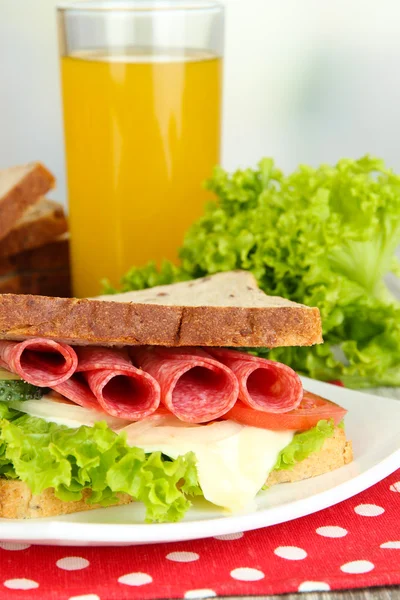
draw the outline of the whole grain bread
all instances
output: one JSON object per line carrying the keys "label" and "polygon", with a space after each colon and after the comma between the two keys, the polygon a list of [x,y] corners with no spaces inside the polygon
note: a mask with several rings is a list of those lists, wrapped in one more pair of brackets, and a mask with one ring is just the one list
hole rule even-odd
{"label": "whole grain bread", "polygon": [[[102,508],[97,504],[88,504],[85,500],[90,493],[85,489],[82,500],[65,502],[56,497],[52,488],[48,488],[38,495],[33,495],[26,483],[18,480],[10,480],[0,479],[0,518],[23,519],[55,516],[69,514],[81,511]],[[132,502],[132,497],[126,494],[119,494],[119,505],[127,504]]]}
{"label": "whole grain bread", "polygon": [[134,292],[88,299],[68,299],[55,297],[6,294],[0,295],[0,339],[18,340],[38,336],[78,345],[120,346],[124,345],[205,346],[255,347],[306,346],[322,342],[320,314],[318,310],[277,297],[268,296],[258,288],[254,278],[249,272],[235,271],[222,273],[191,281]]}
{"label": "whole grain bread", "polygon": [[353,459],[352,443],[346,439],[345,431],[341,428],[336,426],[333,437],[325,439],[324,443],[320,451],[312,453],[309,457],[298,463],[291,469],[271,471],[267,481],[267,486],[272,486],[276,484],[282,483],[299,481],[320,475],[324,473],[332,471],[346,464],[350,463]]}
{"label": "whole grain bread", "polygon": [[37,294],[51,296],[71,297],[71,287],[69,257],[69,234],[65,233],[58,237],[54,241],[39,247],[16,254],[12,256],[0,258],[0,293],[29,294]]}
{"label": "whole grain bread", "polygon": [[40,198],[37,203],[29,207],[24,213],[16,222],[10,232],[0,240],[0,257],[4,258],[46,245],[67,231],[68,225],[66,217],[62,205],[54,201],[44,198]]}
{"label": "whole grain bread", "polygon": [[0,277],[0,293],[3,294],[7,293],[37,295],[37,294],[67,297],[71,296],[71,284],[69,267],[51,270],[37,270],[17,272],[5,275]]}
{"label": "whole grain bread", "polygon": [[[100,507],[96,505],[89,505],[83,500],[75,502],[64,502],[55,497],[54,490],[50,488],[38,495],[32,495],[28,486],[21,481],[0,479],[0,518],[29,519],[27,518],[48,517],[73,513]],[[272,486],[279,483],[299,481],[331,471],[351,462],[353,457],[351,442],[347,441],[343,429],[336,428],[333,437],[326,439],[321,450],[312,454],[306,459],[296,464],[291,470],[272,471],[266,482],[267,486]],[[120,494],[119,505],[131,503],[133,498],[126,494]]]}
{"label": "whole grain bread", "polygon": [[8,234],[22,216],[28,207],[34,204],[55,185],[55,180],[52,174],[40,163],[36,162],[0,170],[0,240]]}
{"label": "whole grain bread", "polygon": [[22,272],[47,270],[62,269],[68,269],[70,264],[69,255],[69,236],[68,232],[54,239],[54,240],[39,247],[30,249],[11,256],[3,257],[0,256],[0,276]]}

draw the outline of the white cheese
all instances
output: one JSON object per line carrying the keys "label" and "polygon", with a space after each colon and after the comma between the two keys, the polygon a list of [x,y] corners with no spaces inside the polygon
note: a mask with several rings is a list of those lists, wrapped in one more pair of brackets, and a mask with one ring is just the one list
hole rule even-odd
{"label": "white cheese", "polygon": [[9,371],[1,367],[0,368],[0,380],[21,380],[21,378],[20,376]]}
{"label": "white cheese", "polygon": [[50,393],[49,395],[44,395],[40,400],[34,400],[16,401],[9,403],[10,407],[43,420],[72,428],[77,428],[83,425],[92,426],[97,422],[102,421],[106,421],[107,425],[112,429],[119,429],[127,425],[129,421],[115,417],[105,413],[82,407],[73,403],[66,401],[61,401]]}
{"label": "white cheese", "polygon": [[278,454],[293,439],[294,431],[273,431],[241,425],[232,421],[222,421],[213,423],[207,426],[182,424],[174,417],[166,417],[162,419],[150,419],[124,427],[130,444],[142,448],[146,452],[161,451],[172,459],[191,451],[196,455],[199,481],[205,498],[209,501],[230,511],[235,512],[243,509],[251,503],[266,481],[269,473],[275,464]]}

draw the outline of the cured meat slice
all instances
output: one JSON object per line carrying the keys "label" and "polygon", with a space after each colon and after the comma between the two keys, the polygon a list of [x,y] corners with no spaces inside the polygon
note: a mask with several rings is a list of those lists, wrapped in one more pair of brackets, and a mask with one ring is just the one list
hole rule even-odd
{"label": "cured meat slice", "polygon": [[233,371],[239,381],[239,398],[247,405],[259,411],[274,413],[284,413],[296,409],[299,405],[303,396],[303,389],[301,381],[296,372],[286,365],[273,361],[253,356],[249,354],[233,350],[209,348],[210,354]]}
{"label": "cured meat slice", "polygon": [[0,363],[6,368],[31,384],[42,387],[53,387],[62,383],[69,379],[76,370],[78,362],[77,356],[73,348],[69,345],[42,338],[34,338],[19,342],[0,340]]}
{"label": "cured meat slice", "polygon": [[143,369],[159,382],[161,390],[161,401],[176,417],[185,422],[192,423],[200,423],[207,422],[220,417],[230,410],[237,400],[239,388],[238,383],[233,373],[226,367],[201,349],[191,348],[132,347],[130,351],[134,363]]}
{"label": "cured meat slice", "polygon": [[155,380],[149,375],[136,369],[136,371],[123,369],[117,369],[112,371],[100,370],[87,372],[86,377],[91,389],[104,411],[113,416],[134,421],[143,419],[151,414],[157,409],[160,402],[160,391],[159,386]]}
{"label": "cured meat slice", "polygon": [[83,375],[76,373],[68,380],[56,386],[53,386],[53,389],[71,401],[83,407],[95,410],[103,413],[102,407],[88,385]]}
{"label": "cured meat slice", "polygon": [[[160,403],[160,387],[156,380],[149,374],[135,367],[132,363],[126,350],[96,347],[78,347],[77,351],[79,362],[74,383],[87,382],[91,396],[95,398],[100,405],[99,409],[104,411],[113,416],[131,420],[140,420],[152,414],[158,407]],[[71,384],[71,393],[79,392],[79,403],[83,406],[89,406],[81,402],[92,402],[93,398],[87,395],[84,399],[81,386],[74,388]],[[72,396],[66,396],[73,400]]]}
{"label": "cured meat slice", "polygon": [[80,346],[75,348],[78,358],[78,363],[77,372],[83,372],[102,369],[113,369],[117,367],[123,367],[135,371],[137,370],[132,363],[127,350],[122,348],[116,348],[89,346]]}

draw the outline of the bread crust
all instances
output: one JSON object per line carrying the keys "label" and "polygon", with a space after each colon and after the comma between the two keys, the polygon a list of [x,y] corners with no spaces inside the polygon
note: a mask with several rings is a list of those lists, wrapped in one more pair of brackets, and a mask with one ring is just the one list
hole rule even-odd
{"label": "bread crust", "polygon": [[320,475],[324,473],[332,471],[346,464],[350,463],[353,459],[352,443],[346,439],[345,431],[337,426],[332,437],[326,439],[320,451],[312,453],[307,458],[293,466],[292,469],[272,471],[269,476],[267,482],[267,486],[272,486],[281,483],[288,483],[298,481]]}
{"label": "bread crust", "polygon": [[35,205],[34,210],[24,214],[22,218],[15,222],[11,231],[0,240],[0,255],[2,258],[12,256],[33,249],[38,248],[55,240],[54,239],[63,234],[67,231],[68,225],[62,205],[56,202],[43,198]]}
{"label": "bread crust", "polygon": [[60,268],[62,269],[14,272],[0,277],[0,293],[31,294],[48,294],[53,295],[55,294],[67,297],[71,296],[71,285],[69,268]]}
{"label": "bread crust", "polygon": [[[26,171],[24,174],[21,167],[21,179],[0,199],[0,239],[4,238],[11,230],[28,207],[37,202],[39,198],[45,194],[55,186],[55,180],[53,176],[41,163],[37,162],[26,166]],[[20,167],[13,167],[3,172],[19,169]]]}
{"label": "bread crust", "polygon": [[[27,485],[20,481],[0,479],[0,518],[26,519],[31,518],[48,517],[69,514],[76,512],[100,508],[100,505],[88,505],[84,499],[76,502],[64,502],[55,497],[54,490],[50,488],[38,495],[32,495]],[[292,469],[271,472],[266,483],[269,487],[280,483],[297,481],[319,475],[336,469],[350,462],[353,458],[351,442],[347,440],[343,430],[336,427],[334,434],[331,438],[326,439],[321,450],[312,454],[306,459],[297,464]],[[132,497],[126,494],[118,494],[119,498],[118,505],[127,504],[133,501]],[[91,493],[85,490],[84,497]]]}
{"label": "bread crust", "polygon": [[257,308],[198,306],[172,306],[100,301],[96,300],[26,295],[5,294],[0,296],[0,339],[19,340],[34,337],[44,337],[76,345],[87,345],[120,346],[125,345],[200,346],[219,346],[246,347],[263,346],[271,348],[282,346],[307,346],[322,342],[319,309],[300,306]]}
{"label": "bread crust", "polygon": [[[84,500],[90,495],[90,491],[84,490],[82,500],[65,502],[57,498],[54,493],[54,489],[50,488],[44,490],[41,494],[33,495],[26,483],[16,480],[8,480],[0,479],[0,517],[12,519],[24,519],[57,516],[104,507],[97,504],[90,505]],[[119,498],[118,505],[128,504],[133,501],[132,497],[127,494],[118,494]]]}
{"label": "bread crust", "polygon": [[[41,246],[20,252],[11,256],[5,257],[0,255],[0,276],[9,275],[14,275],[23,272],[63,269],[69,269],[69,234],[65,233],[51,241]],[[11,290],[3,293],[13,293]],[[62,294],[55,294],[61,297]]]}

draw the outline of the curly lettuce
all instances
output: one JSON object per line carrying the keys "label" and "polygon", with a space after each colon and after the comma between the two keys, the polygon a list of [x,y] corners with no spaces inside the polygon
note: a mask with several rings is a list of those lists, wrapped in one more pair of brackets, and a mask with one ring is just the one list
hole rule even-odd
{"label": "curly lettuce", "polygon": [[122,290],[126,291],[179,281],[233,269],[249,270],[254,274],[260,287],[268,294],[282,296],[297,302],[319,307],[322,316],[324,345],[310,348],[281,348],[270,351],[257,349],[256,352],[288,364],[300,373],[322,380],[340,379],[349,387],[371,387],[381,385],[400,386],[400,304],[390,293],[385,284],[385,276],[390,273],[400,276],[399,262],[394,253],[400,241],[400,178],[379,159],[367,156],[358,160],[342,159],[334,166],[322,165],[317,168],[302,165],[293,173],[285,176],[269,158],[262,159],[256,169],[239,170],[231,175],[218,166],[206,186],[216,194],[216,201],[208,205],[204,214],[188,231],[180,251],[180,266],[165,261],[160,270],[152,263],[143,268],[132,268],[122,280]]}
{"label": "curly lettuce", "polygon": [[54,488],[56,496],[64,501],[76,501],[82,499],[84,490],[91,490],[87,502],[107,506],[117,503],[117,493],[125,493],[144,503],[146,510],[146,520],[150,522],[179,521],[191,505],[190,496],[202,494],[197,477],[195,454],[189,453],[174,460],[164,457],[159,451],[146,455],[142,449],[128,446],[123,435],[117,435],[103,423],[98,423],[93,427],[81,426],[75,430],[20,413],[0,403],[0,475],[5,478],[18,479],[25,482],[35,495],[48,488]]}

